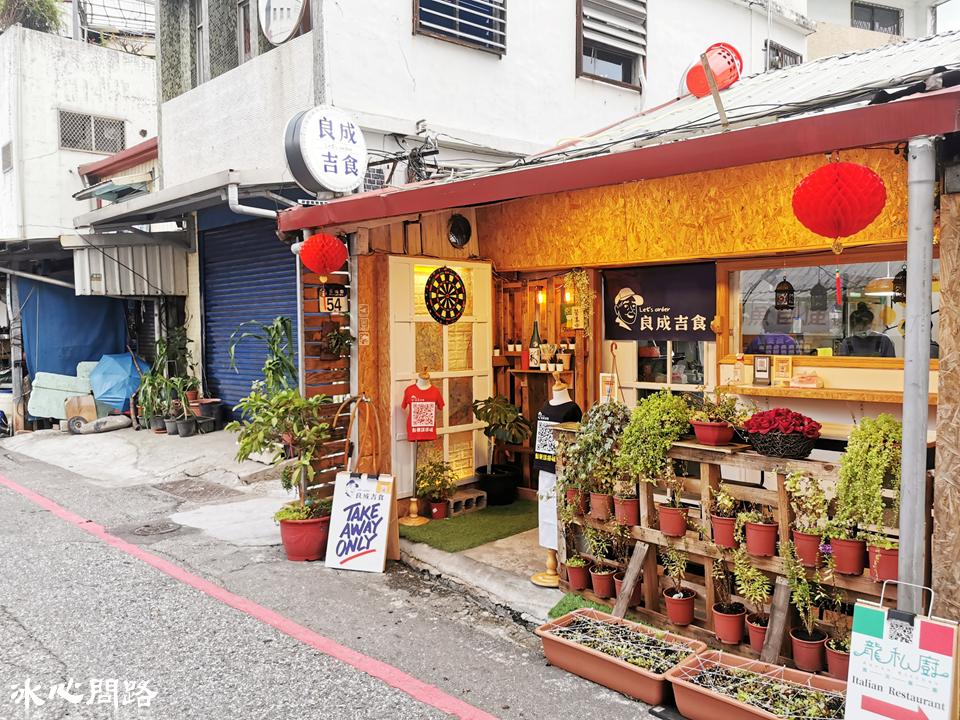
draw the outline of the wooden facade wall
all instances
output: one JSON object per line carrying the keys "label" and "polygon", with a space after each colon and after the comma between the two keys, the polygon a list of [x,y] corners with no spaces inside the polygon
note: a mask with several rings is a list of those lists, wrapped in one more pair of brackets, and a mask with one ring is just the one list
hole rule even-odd
{"label": "wooden facade wall", "polygon": [[[806,230],[793,216],[791,202],[794,189],[804,176],[826,163],[824,155],[816,155],[699,173],[521,199],[476,209],[481,255],[492,260],[498,272],[552,268],[595,267],[767,254],[829,247],[830,241]],[[843,241],[847,246],[904,241],[907,233],[907,170],[903,157],[888,150],[859,149],[841,152],[841,160],[864,164],[878,173],[887,185],[887,206],[879,218],[864,231]]]}

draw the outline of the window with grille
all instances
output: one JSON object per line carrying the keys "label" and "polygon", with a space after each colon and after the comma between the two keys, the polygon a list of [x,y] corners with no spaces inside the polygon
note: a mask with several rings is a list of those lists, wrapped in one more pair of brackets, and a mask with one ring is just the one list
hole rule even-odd
{"label": "window with grille", "polygon": [[432,36],[500,54],[504,54],[506,50],[506,0],[415,0],[415,29],[417,33]]}
{"label": "window with grille", "polygon": [[11,171],[13,167],[12,144],[9,142],[2,146],[2,151],[0,151],[0,161],[2,161],[2,171],[5,172]]}
{"label": "window with grille", "polygon": [[257,55],[258,46],[257,25],[258,21],[256,5],[249,0],[239,0],[237,5],[238,11],[238,36],[239,60],[241,64],[250,60]]}
{"label": "window with grille", "polygon": [[83,150],[111,154],[119,152],[125,149],[124,121],[120,120],[96,117],[90,115],[61,111],[59,115],[60,137],[60,148]]}
{"label": "window with grille", "polygon": [[767,54],[767,66],[768,70],[772,70],[802,64],[803,60],[802,55],[776,43],[768,40],[765,44],[765,51]]}
{"label": "window with grille", "polygon": [[893,8],[862,2],[852,2],[852,23],[854,27],[894,35],[902,35],[903,10],[897,8]]}
{"label": "window with grille", "polygon": [[640,81],[646,49],[646,0],[582,0],[578,26],[581,49],[580,56],[579,75],[636,86],[640,85]]}

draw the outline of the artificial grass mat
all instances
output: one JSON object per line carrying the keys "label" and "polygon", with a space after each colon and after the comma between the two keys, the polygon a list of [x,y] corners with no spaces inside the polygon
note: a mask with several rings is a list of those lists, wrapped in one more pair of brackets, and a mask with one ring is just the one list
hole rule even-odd
{"label": "artificial grass mat", "polygon": [[399,525],[400,535],[414,542],[421,542],[447,552],[459,552],[530,530],[538,526],[538,503],[530,500],[519,499],[510,505],[502,506],[489,506],[476,512],[441,520],[432,520],[426,525],[411,527]]}
{"label": "artificial grass mat", "polygon": [[[612,608],[604,605],[587,600],[578,594],[572,593],[567,593],[548,613],[548,619],[556,619],[576,609],[583,608],[592,608],[608,614],[612,613]],[[633,616],[628,612],[626,618],[636,622],[644,622],[639,618]]]}

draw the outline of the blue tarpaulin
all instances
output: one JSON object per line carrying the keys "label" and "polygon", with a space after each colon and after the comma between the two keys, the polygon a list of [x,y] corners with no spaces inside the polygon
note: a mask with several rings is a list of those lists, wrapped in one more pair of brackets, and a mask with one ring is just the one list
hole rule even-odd
{"label": "blue tarpaulin", "polygon": [[137,359],[138,370],[134,363],[134,357],[127,353],[116,355],[105,355],[91,373],[89,378],[95,399],[107,404],[118,410],[125,411],[130,409],[130,398],[139,386],[141,375],[150,370],[150,365],[142,360]]}
{"label": "blue tarpaulin", "polygon": [[23,278],[17,278],[20,303],[22,307],[22,332],[27,368],[32,381],[37,371],[76,376],[78,363],[88,361],[98,362],[103,355],[125,353],[128,337],[122,300],[93,296],[76,296],[72,289]]}

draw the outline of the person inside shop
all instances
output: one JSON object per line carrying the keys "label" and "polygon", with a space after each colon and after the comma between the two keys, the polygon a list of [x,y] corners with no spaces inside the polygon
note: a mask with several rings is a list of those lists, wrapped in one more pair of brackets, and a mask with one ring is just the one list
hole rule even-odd
{"label": "person inside shop", "polygon": [[897,357],[893,343],[889,337],[872,329],[875,316],[865,302],[859,302],[856,309],[850,314],[850,323],[852,334],[843,340],[837,354],[847,356]]}
{"label": "person inside shop", "polygon": [[798,347],[796,339],[790,335],[776,331],[781,325],[779,321],[779,311],[773,306],[769,306],[762,322],[763,332],[752,340],[745,350],[746,354],[775,355],[793,355],[798,353]]}

